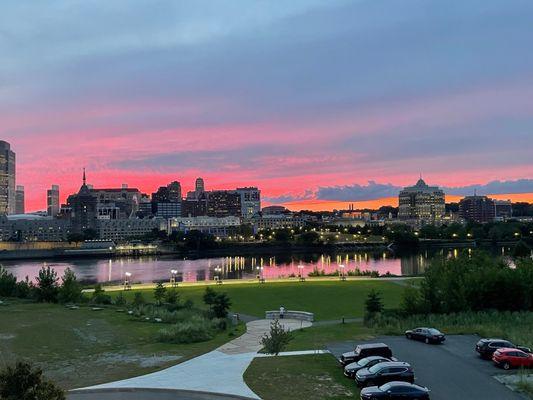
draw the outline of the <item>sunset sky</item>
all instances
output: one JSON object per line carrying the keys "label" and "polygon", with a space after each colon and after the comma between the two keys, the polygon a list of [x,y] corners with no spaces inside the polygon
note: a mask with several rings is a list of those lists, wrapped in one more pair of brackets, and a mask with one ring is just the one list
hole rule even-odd
{"label": "sunset sky", "polygon": [[259,185],[266,203],[304,204],[394,198],[400,186],[414,184],[421,173],[428,183],[442,186],[453,195],[477,193],[533,193],[533,2],[529,0],[388,1],[382,0],[275,1],[51,0],[45,2],[4,0],[0,14],[0,140],[9,141],[17,155],[17,184],[26,186],[27,210],[45,209],[47,187],[59,183],[63,198],[80,187],[83,166],[87,168],[89,182],[98,187],[126,184],[148,192],[177,179],[190,191],[197,176],[204,177],[207,189]]}

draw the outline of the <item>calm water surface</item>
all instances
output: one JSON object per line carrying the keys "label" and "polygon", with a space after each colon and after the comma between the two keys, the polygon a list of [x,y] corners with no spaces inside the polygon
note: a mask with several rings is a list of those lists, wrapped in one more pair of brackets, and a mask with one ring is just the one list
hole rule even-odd
{"label": "calm water surface", "polygon": [[337,273],[342,270],[345,275],[350,271],[376,271],[380,274],[388,273],[400,276],[410,276],[423,274],[432,257],[453,257],[463,250],[451,249],[430,252],[426,251],[413,254],[399,256],[389,252],[363,252],[335,254],[291,254],[271,256],[245,257],[240,256],[192,259],[181,259],[162,257],[147,257],[100,259],[76,259],[65,261],[27,261],[5,262],[1,264],[20,279],[27,277],[33,281],[41,267],[48,266],[54,268],[61,276],[67,267],[71,268],[82,282],[89,283],[107,283],[122,282],[126,272],[131,273],[131,282],[151,282],[166,281],[170,279],[171,270],[177,270],[177,280],[187,282],[210,281],[219,276],[223,279],[251,279],[260,275],[267,280],[302,275],[306,276],[317,269],[329,273]]}

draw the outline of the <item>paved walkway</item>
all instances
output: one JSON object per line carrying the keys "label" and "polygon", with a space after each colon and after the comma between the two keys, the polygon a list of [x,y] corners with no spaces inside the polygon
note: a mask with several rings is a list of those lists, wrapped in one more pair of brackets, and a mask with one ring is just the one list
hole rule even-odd
{"label": "paved walkway", "polygon": [[[211,352],[169,368],[151,374],[78,390],[134,388],[157,389],[172,389],[198,391],[236,395],[256,399],[260,398],[244,383],[243,374],[251,362],[261,348],[260,340],[263,335],[269,331],[271,320],[258,320],[247,323],[247,332],[241,336]],[[311,322],[285,319],[280,321],[286,329],[294,330],[311,326]]]}

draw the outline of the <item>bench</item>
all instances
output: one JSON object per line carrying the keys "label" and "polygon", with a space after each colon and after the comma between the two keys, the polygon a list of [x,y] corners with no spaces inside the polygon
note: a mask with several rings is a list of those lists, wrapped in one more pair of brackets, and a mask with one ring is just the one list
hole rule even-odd
{"label": "bench", "polygon": [[[314,321],[314,314],[309,312],[299,311],[287,310],[284,314],[284,319],[289,319],[302,320],[312,322]],[[275,311],[266,311],[265,316],[266,319],[280,319],[280,314],[279,310]]]}

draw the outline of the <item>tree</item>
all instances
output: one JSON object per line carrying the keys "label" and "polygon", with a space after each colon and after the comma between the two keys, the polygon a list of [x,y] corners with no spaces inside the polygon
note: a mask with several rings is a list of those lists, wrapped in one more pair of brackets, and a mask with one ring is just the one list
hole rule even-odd
{"label": "tree", "polygon": [[162,283],[160,281],[156,286],[154,290],[154,297],[158,305],[161,305],[164,299],[165,299],[166,289]]}
{"label": "tree", "polygon": [[57,274],[55,270],[48,266],[49,267],[42,267],[38,274],[37,280],[36,291],[37,300],[43,302],[57,302],[58,298],[58,291],[59,291]]}
{"label": "tree", "polygon": [[365,303],[365,309],[367,313],[372,314],[378,313],[382,312],[384,307],[382,302],[381,295],[381,294],[374,289],[372,289],[368,295],[366,300]]}
{"label": "tree", "polygon": [[530,257],[531,255],[531,248],[522,240],[520,240],[516,245],[513,251],[513,257],[515,258]]}
{"label": "tree", "polygon": [[19,362],[14,366],[9,366],[0,372],[0,399],[5,400],[65,400],[65,396],[64,391],[52,382],[45,379],[41,369],[34,368],[28,363]]}
{"label": "tree", "polygon": [[174,288],[171,289],[166,291],[165,301],[169,304],[174,305],[178,304],[180,300],[178,291]]}
{"label": "tree", "polygon": [[112,304],[112,301],[111,296],[107,295],[101,285],[102,284],[97,284],[94,289],[93,295],[91,301],[92,303],[99,304]]}
{"label": "tree", "polygon": [[270,326],[270,332],[262,337],[261,342],[264,348],[264,351],[268,354],[279,355],[280,352],[282,352],[293,338],[292,333],[288,330],[287,330],[280,324],[279,320],[274,320]]}
{"label": "tree", "polygon": [[300,235],[299,234],[298,240],[299,242],[305,245],[311,245],[319,243],[320,239],[320,235],[317,232],[313,231],[307,231],[309,232],[305,232]]}
{"label": "tree", "polygon": [[212,315],[216,318],[226,318],[228,314],[228,311],[231,306],[231,302],[229,298],[226,293],[218,293],[210,287],[206,287],[203,297],[204,303],[210,307],[210,311]]}
{"label": "tree", "polygon": [[136,307],[138,307],[145,304],[145,300],[143,295],[142,292],[135,292],[134,294],[133,305]]}
{"label": "tree", "polygon": [[62,284],[59,290],[59,294],[58,298],[60,303],[73,303],[77,302],[81,299],[82,295],[82,291],[80,283],[77,280],[76,276],[73,271],[69,268],[67,268],[64,273],[62,280]]}

